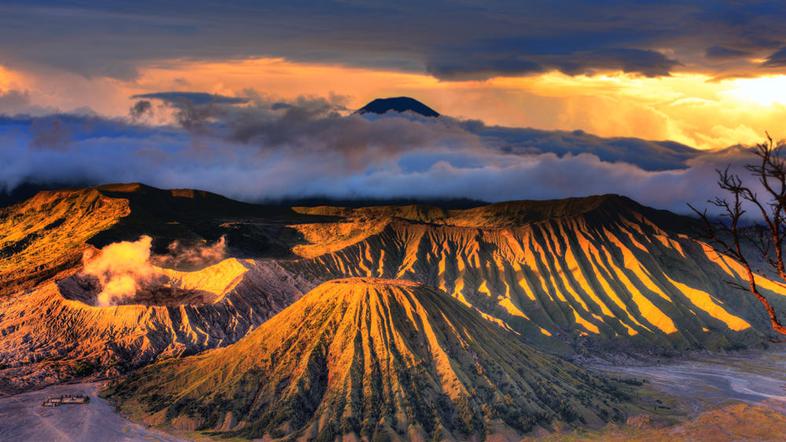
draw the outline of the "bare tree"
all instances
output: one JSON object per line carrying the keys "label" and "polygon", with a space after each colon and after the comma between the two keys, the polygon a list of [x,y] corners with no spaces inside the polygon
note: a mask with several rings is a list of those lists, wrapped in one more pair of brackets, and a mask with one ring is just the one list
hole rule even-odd
{"label": "bare tree", "polygon": [[[767,133],[767,141],[756,146],[754,153],[759,161],[746,165],[746,169],[757,179],[763,190],[762,197],[744,183],[740,176],[731,172],[728,167],[724,170],[718,170],[718,186],[728,195],[708,201],[720,211],[720,215],[716,217],[710,216],[706,209],[700,211],[690,204],[689,206],[701,219],[705,225],[709,236],[717,251],[733,258],[741,264],[746,273],[747,285],[731,282],[732,286],[751,293],[764,307],[768,315],[772,329],[781,335],[786,335],[786,328],[781,324],[771,303],[759,290],[748,254],[753,250],[760,255],[764,262],[770,265],[782,284],[786,284],[786,271],[783,254],[783,243],[786,232],[786,162],[783,144],[774,142],[771,136]],[[762,220],[763,225],[748,227],[742,225],[746,202],[757,211]],[[745,247],[747,243],[754,247]]]}

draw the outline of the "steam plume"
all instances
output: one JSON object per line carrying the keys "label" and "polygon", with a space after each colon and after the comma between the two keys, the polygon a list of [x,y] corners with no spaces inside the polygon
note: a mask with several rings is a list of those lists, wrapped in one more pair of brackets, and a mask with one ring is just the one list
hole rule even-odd
{"label": "steam plume", "polygon": [[86,251],[83,257],[84,268],[83,273],[97,278],[102,289],[97,298],[97,303],[102,306],[112,305],[135,296],[140,286],[149,284],[163,276],[150,262],[150,252],[153,238],[143,235],[139,240],[133,242],[125,241],[110,244],[98,251]]}
{"label": "steam plume", "polygon": [[117,305],[134,298],[140,290],[149,290],[157,286],[173,283],[160,267],[168,267],[192,270],[219,262],[226,256],[227,243],[224,237],[212,244],[205,243],[193,245],[186,245],[179,241],[173,241],[168,247],[168,253],[163,255],[151,255],[152,237],[142,236],[136,241],[123,241],[110,244],[99,250],[87,250],[83,256],[83,275],[96,278],[100,284],[101,290],[97,297],[97,304],[101,306]]}
{"label": "steam plume", "polygon": [[176,240],[169,244],[166,255],[156,255],[151,258],[153,263],[157,266],[187,270],[191,270],[204,267],[219,262],[225,258],[227,253],[227,244],[226,237],[222,236],[219,240],[212,244],[202,243],[191,245],[187,245],[180,241]]}

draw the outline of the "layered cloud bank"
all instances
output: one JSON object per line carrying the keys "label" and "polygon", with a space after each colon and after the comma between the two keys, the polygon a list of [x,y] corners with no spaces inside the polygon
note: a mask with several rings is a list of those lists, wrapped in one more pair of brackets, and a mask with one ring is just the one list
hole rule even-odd
{"label": "layered cloud bank", "polygon": [[[0,112],[42,114],[52,110],[91,109],[103,115],[121,116],[129,106],[129,97],[171,90],[201,90],[216,94],[239,95],[245,88],[264,88],[290,99],[300,94],[328,95],[336,91],[348,94],[355,109],[376,96],[416,95],[446,113],[508,126],[569,130],[578,129],[601,135],[674,140],[704,149],[722,148],[738,143],[756,143],[764,130],[777,130],[786,114],[786,30],[780,24],[786,16],[786,3],[779,1],[688,1],[643,2],[630,0],[591,2],[570,0],[505,2],[331,2],[301,1],[295,6],[266,2],[225,2],[190,1],[185,8],[177,2],[67,2],[6,0],[0,7]],[[150,101],[138,103],[137,113],[147,112]]]}
{"label": "layered cloud bank", "polygon": [[714,169],[746,161],[746,152],[738,148],[717,152],[701,152],[676,143],[619,138],[605,139],[579,132],[558,132],[491,127],[480,122],[399,114],[371,117],[351,114],[340,100],[302,98],[284,103],[251,93],[242,99],[215,95],[172,92],[139,97],[128,118],[108,119],[90,115],[57,115],[0,117],[0,185],[8,191],[25,182],[96,183],[137,181],[164,188],[199,188],[250,201],[305,197],[366,198],[470,198],[488,201],[555,198],[606,193],[621,193],[653,206],[685,212],[685,202],[701,202],[717,194]]}
{"label": "layered cloud bank", "polygon": [[328,2],[307,0],[294,5],[275,2],[231,2],[227,4],[198,0],[187,3],[140,1],[132,5],[118,2],[24,2],[9,0],[0,8],[0,52],[12,65],[30,65],[122,79],[135,79],[141,66],[179,59],[242,59],[257,56],[278,56],[286,59],[427,72],[443,80],[483,79],[498,76],[524,75],[554,70],[573,75],[613,69],[656,77],[680,70],[709,71],[720,75],[744,71],[781,71],[786,62],[786,31],[778,24],[786,14],[783,2],[765,0],[749,1],[683,1],[679,2],[601,1],[444,2],[428,0],[410,4],[406,2]]}

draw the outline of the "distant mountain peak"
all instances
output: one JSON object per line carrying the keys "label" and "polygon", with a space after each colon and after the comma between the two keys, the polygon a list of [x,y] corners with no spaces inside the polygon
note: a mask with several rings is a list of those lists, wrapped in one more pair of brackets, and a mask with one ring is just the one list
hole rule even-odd
{"label": "distant mountain peak", "polygon": [[405,112],[411,112],[428,117],[438,117],[440,114],[423,103],[413,98],[403,96],[401,97],[377,98],[367,104],[358,110],[357,113],[362,114],[372,113],[381,115],[391,111],[402,113]]}

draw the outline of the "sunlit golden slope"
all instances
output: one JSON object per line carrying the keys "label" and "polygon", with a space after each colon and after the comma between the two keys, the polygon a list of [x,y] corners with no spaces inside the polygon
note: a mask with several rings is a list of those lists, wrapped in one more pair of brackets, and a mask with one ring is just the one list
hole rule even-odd
{"label": "sunlit golden slope", "polygon": [[[503,203],[466,210],[447,210],[411,207],[387,207],[356,209],[313,208],[298,211],[341,216],[340,222],[296,226],[311,243],[295,247],[295,251],[306,259],[288,264],[294,271],[325,279],[354,276],[413,279],[440,288],[491,317],[498,319],[531,340],[553,346],[555,340],[576,347],[602,344],[618,350],[630,345],[674,349],[732,346],[757,341],[755,329],[766,333],[770,328],[761,306],[745,293],[729,287],[726,281],[741,278],[738,269],[729,259],[720,257],[699,241],[679,232],[690,226],[690,221],[672,214],[643,207],[626,198],[611,195],[546,202]],[[786,290],[762,278],[767,294],[783,308]]]}
{"label": "sunlit golden slope", "polygon": [[297,234],[285,225],[302,216],[286,209],[245,204],[205,192],[185,190],[160,190],[136,184],[40,193],[25,202],[0,210],[0,393],[86,376],[112,373],[152,361],[161,356],[191,353],[234,342],[263,321],[292,302],[315,285],[289,273],[271,260],[230,259],[194,272],[159,269],[168,279],[166,287],[142,294],[120,306],[98,307],[95,297],[101,288],[79,276],[84,251],[119,240],[137,240],[143,232],[154,236],[153,244],[165,250],[170,241],[214,241],[223,236],[261,257],[288,254],[288,241]]}
{"label": "sunlit golden slope", "polygon": [[73,191],[43,192],[20,204],[0,210],[0,297],[19,289],[29,287],[79,263],[87,241],[95,235],[117,223],[119,219],[131,213],[127,200],[110,198],[95,189]]}
{"label": "sunlit golden slope", "polygon": [[328,441],[342,435],[372,439],[450,440],[496,434],[510,437],[558,422],[596,424],[619,416],[615,386],[562,360],[541,353],[521,343],[517,336],[500,328],[446,294],[411,282],[357,278],[332,281],[321,285],[233,345],[182,360],[162,362],[140,370],[111,388],[109,394],[126,412],[147,417],[148,423],[172,425],[181,429],[216,431],[226,436],[257,437],[298,437]]}
{"label": "sunlit golden slope", "polygon": [[[689,348],[724,348],[762,342],[769,327],[761,307],[746,294],[733,290],[724,281],[738,277],[739,267],[684,234],[685,218],[646,208],[619,196],[605,196],[554,201],[502,203],[458,211],[424,206],[372,207],[354,209],[327,207],[289,209],[240,203],[209,193],[183,190],[165,191],[137,184],[45,193],[0,212],[0,335],[0,378],[21,387],[44,384],[91,372],[146,364],[161,355],[188,353],[231,343],[322,281],[351,276],[407,279],[439,287],[493,321],[519,333],[526,340],[555,352],[602,348],[607,350],[668,351]],[[80,270],[82,250],[120,240],[137,240],[142,233],[154,236],[153,244],[165,250],[170,241],[212,241],[226,236],[232,253],[243,256],[193,273],[164,270],[178,289],[173,296],[157,293],[129,301],[130,305],[105,308],[94,306],[97,287],[80,286],[72,276]],[[762,278],[760,284],[777,308],[784,309],[782,287]]]}

